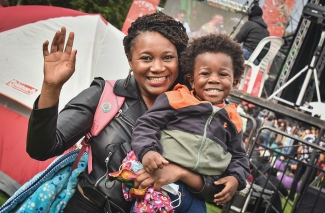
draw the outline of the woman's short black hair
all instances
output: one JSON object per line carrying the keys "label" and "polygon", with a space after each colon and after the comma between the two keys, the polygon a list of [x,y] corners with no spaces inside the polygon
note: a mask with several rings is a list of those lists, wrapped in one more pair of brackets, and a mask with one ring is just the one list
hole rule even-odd
{"label": "woman's short black hair", "polygon": [[209,35],[200,37],[195,39],[190,43],[188,47],[181,55],[181,65],[184,76],[190,75],[193,76],[194,74],[194,69],[196,61],[197,56],[203,53],[208,53],[206,52],[215,53],[222,53],[227,55],[231,57],[234,70],[234,79],[239,79],[242,77],[244,70],[244,62],[243,51],[240,45],[236,42],[231,39],[228,35],[224,34],[211,34]]}
{"label": "woman's short black hair", "polygon": [[[151,14],[140,17],[132,23],[130,28],[128,30],[128,35],[125,36],[123,40],[124,49],[126,54],[131,54],[131,48],[134,43],[136,37],[140,34],[144,32],[157,32],[159,33],[171,41],[175,45],[177,52],[179,61],[182,52],[184,51],[187,46],[189,39],[183,24],[175,20],[172,17],[161,12]],[[183,80],[183,77],[180,72],[178,80],[180,79]],[[180,68],[180,64],[179,62],[179,70]]]}

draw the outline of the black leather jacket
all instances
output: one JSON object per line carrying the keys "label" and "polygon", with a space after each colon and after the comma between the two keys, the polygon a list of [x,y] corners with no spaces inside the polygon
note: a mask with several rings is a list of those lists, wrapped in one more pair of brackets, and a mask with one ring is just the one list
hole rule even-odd
{"label": "black leather jacket", "polygon": [[[130,212],[130,204],[125,201],[122,193],[121,184],[116,181],[105,183],[106,173],[118,170],[122,160],[130,149],[131,134],[136,121],[147,109],[146,105],[141,97],[136,83],[133,76],[127,88],[123,88],[124,80],[118,80],[114,86],[114,94],[126,97],[122,110],[102,131],[98,136],[90,139],[93,155],[93,170],[89,175],[86,171],[81,174],[79,184],[83,189],[86,196],[105,209],[106,212]],[[86,89],[70,101],[58,116],[58,104],[52,107],[43,109],[37,109],[38,99],[36,101],[29,120],[27,140],[27,151],[32,158],[39,160],[45,160],[61,154],[79,141],[91,128],[95,111],[97,107],[105,82],[102,78],[95,78],[90,87]],[[207,200],[213,201],[213,195],[220,191],[220,187],[214,186],[213,182],[217,177],[203,177],[205,184],[204,188],[197,194]]]}

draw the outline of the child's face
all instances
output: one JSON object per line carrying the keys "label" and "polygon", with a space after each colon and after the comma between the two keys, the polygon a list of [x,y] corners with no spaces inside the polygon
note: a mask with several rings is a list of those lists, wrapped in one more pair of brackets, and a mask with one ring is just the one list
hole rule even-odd
{"label": "child's face", "polygon": [[234,71],[231,57],[223,53],[211,53],[207,52],[201,54],[196,57],[196,62],[194,68],[194,76],[189,76],[188,78],[190,82],[192,87],[195,91],[196,95],[200,98],[205,101],[209,101],[214,104],[222,103],[225,98],[231,93],[232,87],[238,83],[238,79],[234,81]]}

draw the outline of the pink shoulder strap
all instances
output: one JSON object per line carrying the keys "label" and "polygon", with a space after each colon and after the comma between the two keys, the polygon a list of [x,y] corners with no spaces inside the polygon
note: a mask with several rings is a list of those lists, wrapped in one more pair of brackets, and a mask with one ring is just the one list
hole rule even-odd
{"label": "pink shoulder strap", "polygon": [[96,110],[92,127],[90,131],[91,136],[97,136],[119,111],[124,101],[125,97],[120,96],[116,96],[113,91],[113,88],[116,81],[114,80],[106,80],[105,86],[98,105]]}
{"label": "pink shoulder strap", "polygon": [[97,136],[107,125],[114,117],[118,112],[124,103],[125,97],[120,96],[116,96],[113,91],[113,88],[116,81],[114,80],[106,80],[104,88],[95,113],[92,127],[90,131],[86,135],[82,142],[82,147],[72,167],[72,172],[76,168],[84,152],[88,150],[88,173],[92,172],[92,154],[91,147],[88,143],[88,140],[93,136]]}

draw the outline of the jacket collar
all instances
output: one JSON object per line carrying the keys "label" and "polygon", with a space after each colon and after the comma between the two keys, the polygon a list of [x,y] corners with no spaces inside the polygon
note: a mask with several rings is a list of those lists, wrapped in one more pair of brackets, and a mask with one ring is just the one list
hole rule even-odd
{"label": "jacket collar", "polygon": [[116,95],[126,97],[137,99],[141,98],[140,97],[140,94],[137,83],[136,82],[133,75],[132,74],[128,85],[125,89],[124,86],[124,81],[125,83],[126,79],[121,79],[117,80],[114,86],[113,90]]}

